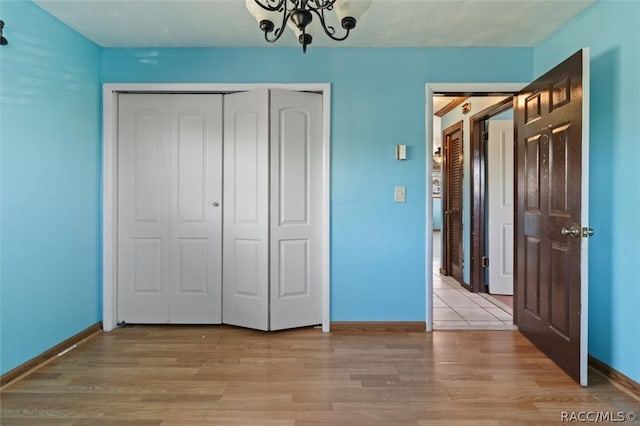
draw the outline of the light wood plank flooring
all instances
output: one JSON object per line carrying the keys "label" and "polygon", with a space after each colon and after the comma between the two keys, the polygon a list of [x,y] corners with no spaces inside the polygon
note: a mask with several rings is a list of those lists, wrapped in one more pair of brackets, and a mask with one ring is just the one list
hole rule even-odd
{"label": "light wood plank flooring", "polygon": [[581,411],[640,412],[640,403],[612,386],[597,372],[590,373],[591,387],[579,387],[516,331],[437,331],[433,333],[371,332],[325,334],[314,328],[272,333],[265,333],[224,326],[199,327],[185,326],[130,326],[107,333],[100,334],[24,379],[5,388],[1,395],[0,421],[1,425],[298,425],[434,425],[560,424],[562,412]]}

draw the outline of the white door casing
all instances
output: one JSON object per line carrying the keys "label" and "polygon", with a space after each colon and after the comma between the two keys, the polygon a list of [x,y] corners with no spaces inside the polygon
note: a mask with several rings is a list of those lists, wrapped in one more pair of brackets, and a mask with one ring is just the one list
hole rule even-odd
{"label": "white door casing", "polygon": [[321,278],[322,224],[321,207],[322,199],[322,94],[306,93],[281,90],[271,90],[270,112],[271,116],[271,165],[270,288],[270,329],[275,330],[321,324],[322,319],[321,304],[322,292]]}
{"label": "white door casing", "polygon": [[120,98],[119,120],[118,191],[119,196],[118,219],[118,320],[132,323],[221,323],[221,232],[221,213],[211,200],[219,200],[221,188],[222,95],[192,95],[122,94]]}
{"label": "white door casing", "polygon": [[117,209],[119,196],[118,185],[118,118],[119,112],[118,97],[125,93],[136,94],[182,94],[187,93],[196,94],[229,93],[252,90],[277,88],[296,91],[313,92],[322,94],[322,179],[322,251],[321,255],[322,291],[322,330],[326,332],[330,331],[330,183],[330,140],[331,117],[329,112],[331,104],[331,86],[327,83],[306,83],[300,84],[282,83],[142,83],[103,83],[103,141],[102,170],[102,284],[103,292],[102,296],[103,311],[102,322],[104,331],[110,331],[117,327],[118,315],[118,213]]}
{"label": "white door casing", "polygon": [[[513,93],[519,91],[529,83],[495,83],[473,82],[464,82],[460,83],[425,83],[425,103],[426,169],[425,182],[431,182],[433,165],[433,142],[434,138],[433,125],[434,110],[433,103],[434,94],[443,93]],[[433,235],[432,231],[433,223],[433,195],[431,186],[427,184],[425,188],[426,211],[425,218],[425,227],[426,231],[425,240],[425,318],[427,332],[433,331]]]}
{"label": "white door casing", "polygon": [[489,135],[487,151],[488,219],[488,227],[487,231],[489,264],[489,294],[513,295],[513,270],[514,254],[513,247],[514,231],[513,227],[514,209],[514,150],[513,139],[514,135],[513,120],[491,120],[489,124]]}
{"label": "white door casing", "polygon": [[269,330],[269,122],[269,93],[267,89],[226,95],[224,106],[224,187],[223,213],[224,217],[223,246],[223,323],[262,330]]}
{"label": "white door casing", "polygon": [[[582,98],[582,127],[581,202],[582,207],[581,212],[581,221],[583,226],[589,227],[589,177],[590,173],[589,164],[590,130],[590,48],[583,48],[582,65],[583,74],[582,89],[583,89]],[[581,367],[580,372],[580,384],[586,387],[588,380],[588,291],[589,282],[588,278],[589,248],[588,238],[581,238],[581,261],[580,265],[581,281],[581,314],[580,319],[581,323],[580,358]]]}

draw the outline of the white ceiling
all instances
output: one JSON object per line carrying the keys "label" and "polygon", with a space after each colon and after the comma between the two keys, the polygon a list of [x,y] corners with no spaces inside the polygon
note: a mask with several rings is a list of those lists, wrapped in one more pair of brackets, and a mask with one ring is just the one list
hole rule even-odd
{"label": "white ceiling", "polygon": [[[363,15],[356,28],[345,42],[336,42],[321,34],[314,39],[313,46],[334,47],[528,47],[536,45],[594,3],[597,0],[373,0],[370,9]],[[255,20],[245,9],[245,0],[33,0],[41,7],[100,46],[109,47],[261,47],[267,45]],[[290,30],[274,46],[299,46]]]}

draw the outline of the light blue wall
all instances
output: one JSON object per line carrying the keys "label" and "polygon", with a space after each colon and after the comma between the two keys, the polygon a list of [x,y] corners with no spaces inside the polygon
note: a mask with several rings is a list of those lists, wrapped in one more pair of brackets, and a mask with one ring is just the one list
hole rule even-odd
{"label": "light blue wall", "polygon": [[99,233],[100,175],[99,48],[53,18],[31,2],[3,0],[1,17],[6,23],[4,34],[10,44],[0,47],[0,108],[1,196],[0,347],[0,372],[5,373],[100,320],[100,242]]}
{"label": "light blue wall", "polygon": [[[108,82],[332,82],[332,165],[331,212],[332,216],[331,279],[331,320],[336,321],[384,321],[425,320],[425,82],[489,81],[526,81],[530,79],[532,66],[531,49],[324,49],[311,47],[305,56],[300,49],[268,48],[246,49],[104,49],[102,53],[102,80]],[[393,203],[394,185],[407,185],[407,204]],[[408,160],[400,162],[394,158],[394,146],[399,143],[408,145]]]}
{"label": "light blue wall", "polygon": [[505,111],[490,118],[489,121],[504,120],[513,120],[514,116],[514,112],[513,108],[512,108]]}
{"label": "light blue wall", "polygon": [[591,48],[590,183],[589,225],[597,231],[589,242],[589,350],[590,354],[640,383],[640,275],[637,270],[640,257],[640,245],[637,233],[640,204],[640,140],[638,99],[640,99],[640,1],[612,1],[602,0],[536,48],[534,52],[534,74],[537,76],[582,47]]}

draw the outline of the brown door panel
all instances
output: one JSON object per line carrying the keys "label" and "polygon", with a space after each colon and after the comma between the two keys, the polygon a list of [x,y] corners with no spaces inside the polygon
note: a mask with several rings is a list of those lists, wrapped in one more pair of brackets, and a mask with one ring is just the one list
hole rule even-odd
{"label": "brown door panel", "polygon": [[518,97],[515,109],[517,178],[516,187],[516,272],[515,277],[517,318],[520,331],[576,380],[580,379],[580,306],[581,301],[580,252],[580,236],[574,237],[562,234],[562,230],[580,224],[581,217],[582,141],[582,52],[579,52],[524,89]]}

